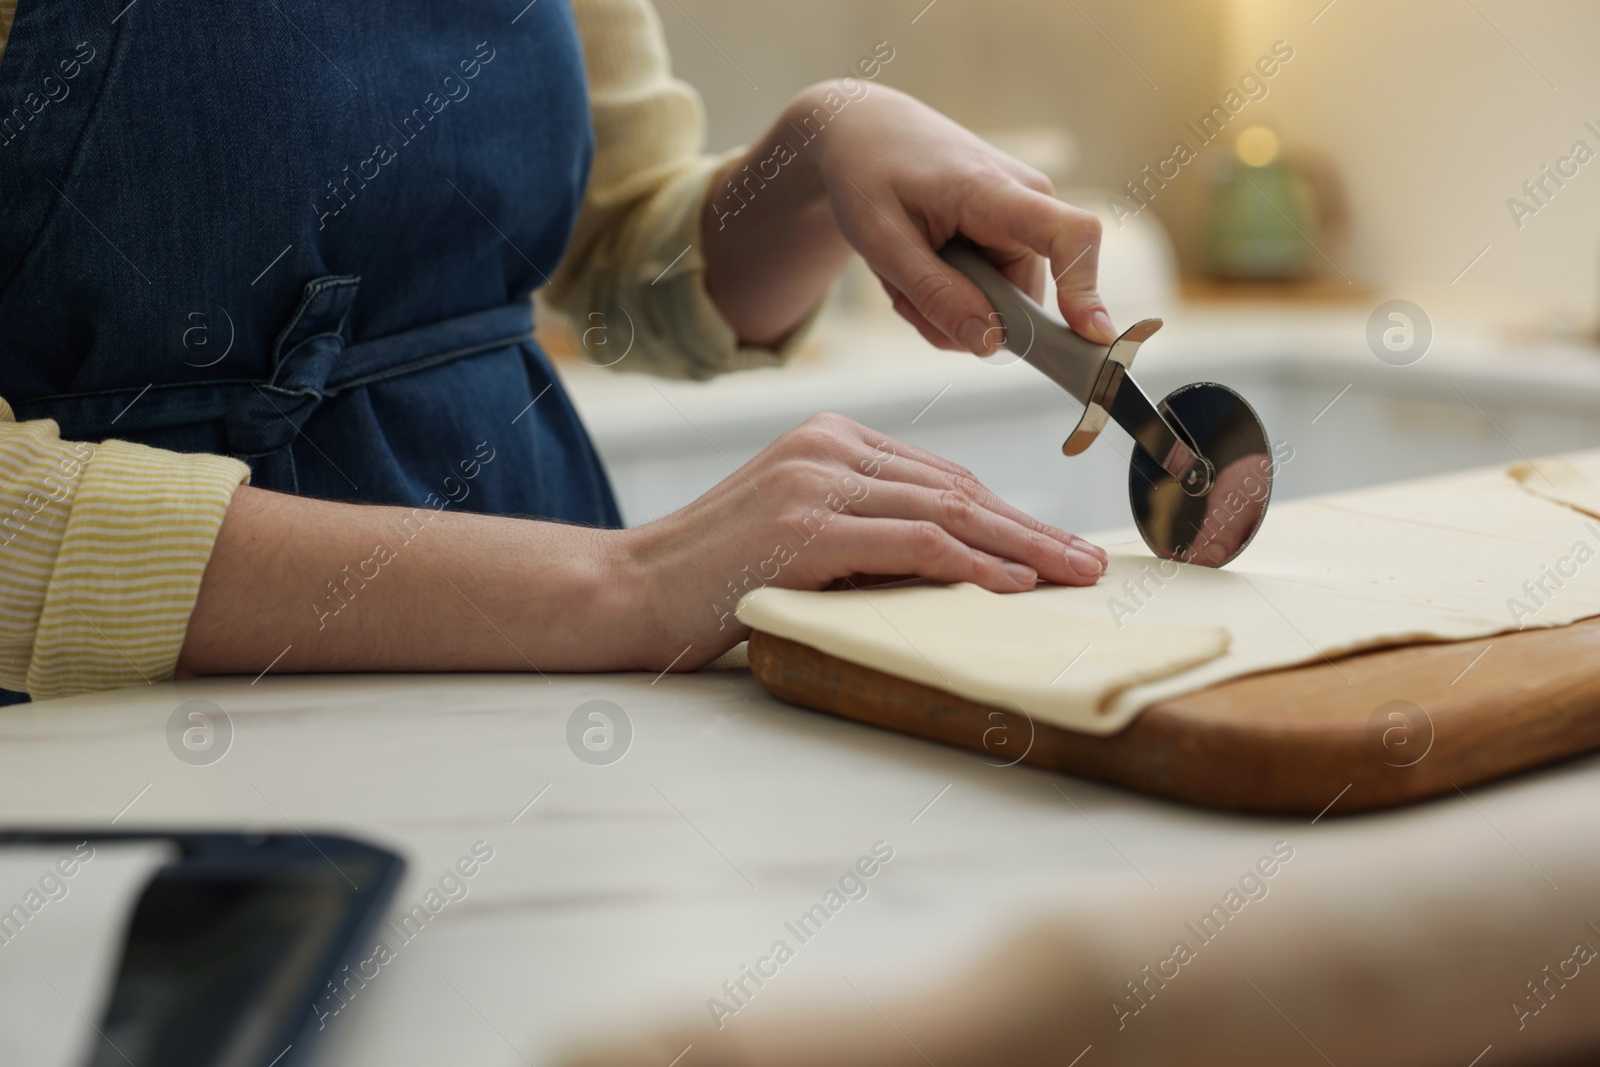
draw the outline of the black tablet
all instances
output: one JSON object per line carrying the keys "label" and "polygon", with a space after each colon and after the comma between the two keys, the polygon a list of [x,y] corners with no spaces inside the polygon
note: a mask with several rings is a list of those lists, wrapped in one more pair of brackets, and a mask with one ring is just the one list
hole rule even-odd
{"label": "black tablet", "polygon": [[155,874],[135,905],[111,993],[87,1067],[124,1067],[128,1064],[198,1067],[238,1063],[277,1067],[308,1064],[319,1027],[314,1007],[344,964],[352,962],[389,903],[405,867],[398,855],[359,841],[333,835],[50,831],[0,831],[0,846],[163,841],[175,847],[177,857]]}

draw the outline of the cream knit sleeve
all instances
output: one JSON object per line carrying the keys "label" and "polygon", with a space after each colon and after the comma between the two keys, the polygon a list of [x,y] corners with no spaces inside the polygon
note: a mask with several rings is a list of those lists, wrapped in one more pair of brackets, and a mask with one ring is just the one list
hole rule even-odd
{"label": "cream knit sleeve", "polygon": [[96,445],[61,440],[54,420],[16,421],[9,407],[0,399],[0,688],[27,692],[36,700],[171,678],[217,533],[236,487],[248,478],[248,468],[239,461],[214,455],[180,454],[115,440]]}
{"label": "cream knit sleeve", "polygon": [[701,101],[693,89],[671,75],[661,24],[648,0],[572,0],[583,43],[596,145],[589,183],[566,255],[544,298],[572,321],[576,336],[595,326],[604,327],[608,346],[632,337],[632,348],[614,367],[680,378],[706,378],[728,371],[782,363],[797,345],[806,329],[795,330],[777,350],[743,346],[706,291],[700,245],[700,221],[710,182],[732,154],[704,156],[705,123]]}

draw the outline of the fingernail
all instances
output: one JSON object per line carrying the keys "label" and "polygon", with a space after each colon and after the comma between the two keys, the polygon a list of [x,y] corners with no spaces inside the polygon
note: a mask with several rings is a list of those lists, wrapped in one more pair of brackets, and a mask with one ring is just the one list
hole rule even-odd
{"label": "fingernail", "polygon": [[988,327],[984,321],[977,317],[967,317],[958,329],[958,339],[975,354],[987,354],[989,348]]}
{"label": "fingernail", "polygon": [[1007,574],[1020,584],[1032,588],[1037,582],[1037,574],[1033,569],[1018,563],[1006,563],[1005,568]]}
{"label": "fingernail", "polygon": [[1074,535],[1071,538],[1071,546],[1098,559],[1103,563],[1108,559],[1105,550],[1082,538]]}
{"label": "fingernail", "polygon": [[1102,308],[1095,311],[1091,317],[1091,321],[1096,329],[1107,342],[1115,339],[1116,335],[1109,314]]}
{"label": "fingernail", "polygon": [[1088,577],[1099,577],[1104,571],[1104,564],[1099,560],[1085,553],[1074,550],[1068,550],[1065,554],[1070,567],[1081,576]]}

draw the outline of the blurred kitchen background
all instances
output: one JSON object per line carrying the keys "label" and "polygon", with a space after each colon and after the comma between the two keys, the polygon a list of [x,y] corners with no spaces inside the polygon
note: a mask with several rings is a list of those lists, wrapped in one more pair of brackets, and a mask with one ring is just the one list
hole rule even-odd
{"label": "blurred kitchen background", "polygon": [[[704,94],[712,150],[754,138],[795,90],[845,72],[883,40],[895,50],[878,81],[908,91],[1050,174],[1062,198],[1103,214],[1102,291],[1119,328],[1153,315],[1168,323],[1141,351],[1135,370],[1152,393],[1203,378],[1229,383],[1256,404],[1274,441],[1293,446],[1276,491],[1295,495],[1600,445],[1600,158],[1599,4],[1577,0],[942,0],[820,0],[798,5],[758,0],[658,0],[677,72]],[[1125,526],[1128,439],[1113,428],[1084,455],[1068,460],[1058,449],[1077,419],[1076,406],[1027,366],[933,351],[891,313],[874,280],[858,265],[840,286],[811,342],[790,367],[698,383],[664,382],[586,365],[610,360],[553,324],[542,327],[609,466],[629,522],[642,522],[685,504],[813,411],[834,410],[963,462],[1016,504],[1080,531]],[[1179,140],[1195,151],[1192,160],[1172,161]],[[1214,118],[1205,144],[1195,128],[1217,107]]]}

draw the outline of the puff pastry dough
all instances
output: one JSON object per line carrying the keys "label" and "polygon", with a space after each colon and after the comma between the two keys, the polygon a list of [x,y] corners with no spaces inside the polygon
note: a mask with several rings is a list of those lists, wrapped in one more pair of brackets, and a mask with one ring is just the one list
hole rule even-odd
{"label": "puff pastry dough", "polygon": [[1237,677],[1399,644],[1464,640],[1517,629],[1565,625],[1600,611],[1600,560],[1600,512],[1600,452],[1541,462],[1549,481],[1527,465],[1487,469],[1276,504],[1250,549],[1222,571],[1163,562],[1151,556],[1130,530],[1096,538],[1111,554],[1107,574],[1092,588],[1047,587],[1007,597],[964,586],[811,593],[764,589],[747,596],[738,608],[741,622],[856,663],[992,704],[1013,705],[1052,725],[1097,734],[1115,733],[1151,704]]}

